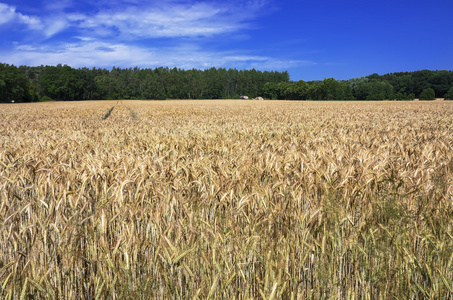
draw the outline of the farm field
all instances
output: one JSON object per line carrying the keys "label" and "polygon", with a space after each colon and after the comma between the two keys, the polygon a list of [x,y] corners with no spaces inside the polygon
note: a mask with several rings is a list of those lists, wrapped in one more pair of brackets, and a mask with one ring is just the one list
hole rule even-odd
{"label": "farm field", "polygon": [[314,102],[306,101],[172,100],[168,101],[103,101],[8,104],[0,105],[0,299],[360,299],[453,299],[453,102]]}

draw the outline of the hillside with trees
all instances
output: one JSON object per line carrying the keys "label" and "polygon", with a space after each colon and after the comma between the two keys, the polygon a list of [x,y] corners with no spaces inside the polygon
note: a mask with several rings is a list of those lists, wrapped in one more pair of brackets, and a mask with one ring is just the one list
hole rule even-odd
{"label": "hillside with trees", "polygon": [[290,81],[289,72],[245,70],[219,68],[182,70],[177,68],[160,67],[155,69],[127,68],[98,69],[80,68],[76,69],[66,65],[28,67],[30,66],[17,66],[0,63],[0,102],[29,102],[55,100],[61,101],[76,100],[124,99],[233,99],[245,94],[251,98],[260,96],[267,99],[296,100],[408,100],[416,98],[431,100],[437,98],[453,99],[453,71],[436,71],[424,70],[412,72],[391,73],[383,75],[373,74],[369,76],[344,80],[337,80],[333,78],[327,78],[321,81]]}

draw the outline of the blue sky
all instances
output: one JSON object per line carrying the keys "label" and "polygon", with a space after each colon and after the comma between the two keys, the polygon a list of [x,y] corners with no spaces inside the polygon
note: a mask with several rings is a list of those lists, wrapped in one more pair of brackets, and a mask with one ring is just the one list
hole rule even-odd
{"label": "blue sky", "polygon": [[176,67],[185,69],[218,67],[244,69],[289,71],[292,80],[319,80],[330,77],[345,79],[369,75],[375,73],[383,74],[393,72],[426,69],[453,69],[453,0],[314,0],[310,1],[300,0],[231,0],[227,1],[149,0],[98,0],[0,0],[0,62],[18,65],[48,65],[65,64],[75,67],[131,67],[152,68],[161,66]]}

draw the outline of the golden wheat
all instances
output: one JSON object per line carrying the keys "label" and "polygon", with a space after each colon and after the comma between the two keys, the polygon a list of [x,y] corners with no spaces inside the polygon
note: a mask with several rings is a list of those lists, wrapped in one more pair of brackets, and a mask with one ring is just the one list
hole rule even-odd
{"label": "golden wheat", "polygon": [[70,102],[0,105],[0,298],[91,299],[95,298],[218,299],[388,299],[453,298],[453,102],[335,102],[207,101],[124,101]]}

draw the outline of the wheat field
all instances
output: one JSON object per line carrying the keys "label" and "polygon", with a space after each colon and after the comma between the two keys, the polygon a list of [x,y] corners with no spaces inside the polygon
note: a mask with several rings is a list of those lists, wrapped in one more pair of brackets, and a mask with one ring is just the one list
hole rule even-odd
{"label": "wheat field", "polygon": [[0,299],[453,299],[453,102],[314,102],[214,100],[190,101],[107,101],[65,102],[0,105]]}

